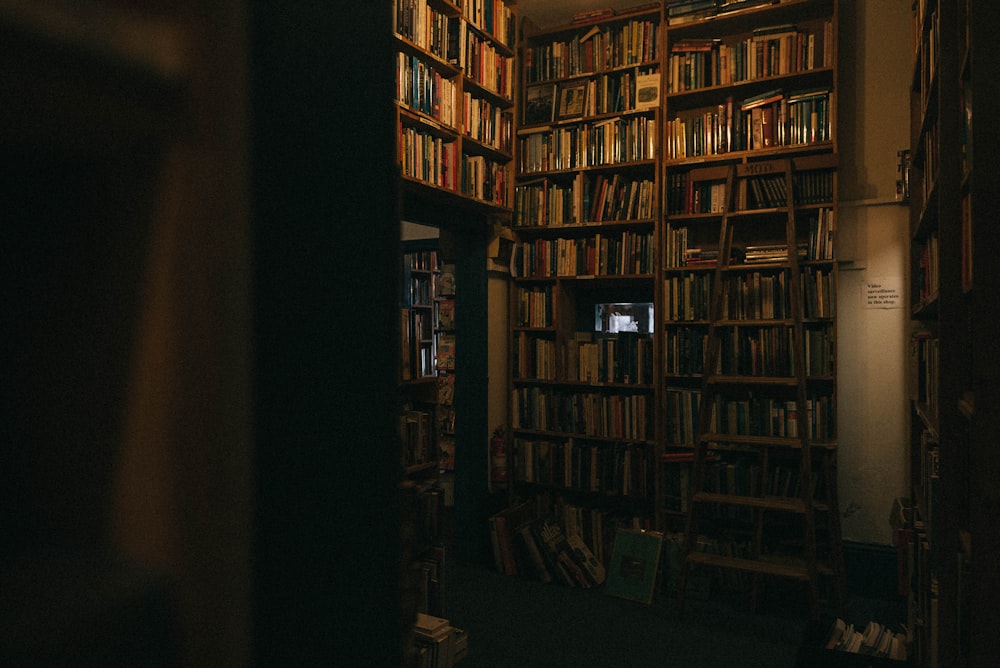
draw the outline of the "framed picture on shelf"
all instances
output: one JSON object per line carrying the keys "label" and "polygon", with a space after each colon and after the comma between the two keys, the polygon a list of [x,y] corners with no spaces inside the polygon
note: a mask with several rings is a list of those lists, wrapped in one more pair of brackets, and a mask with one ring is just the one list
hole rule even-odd
{"label": "framed picture on shelf", "polygon": [[606,592],[610,595],[640,602],[649,605],[652,601],[654,586],[658,570],[663,534],[656,531],[646,531],[634,529],[618,529],[615,536],[610,566],[607,571],[605,584]]}
{"label": "framed picture on shelf", "polygon": [[541,84],[527,87],[525,94],[524,123],[527,124],[552,122],[554,116],[557,88],[555,84]]}
{"label": "framed picture on shelf", "polygon": [[560,87],[559,94],[558,119],[561,120],[582,117],[584,112],[586,102],[587,86],[586,81],[564,84]]}

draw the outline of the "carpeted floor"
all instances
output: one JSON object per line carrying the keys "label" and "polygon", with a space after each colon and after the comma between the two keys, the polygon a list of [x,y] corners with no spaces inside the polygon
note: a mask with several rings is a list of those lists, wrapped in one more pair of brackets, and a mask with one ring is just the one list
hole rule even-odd
{"label": "carpeted floor", "polygon": [[[609,596],[600,589],[578,589],[526,579],[502,576],[486,565],[449,563],[446,572],[445,617],[468,634],[469,651],[460,668],[503,667],[624,667],[665,666],[680,668],[778,668],[796,666],[796,657],[805,635],[817,629],[809,620],[803,592],[801,606],[788,598],[763,597],[756,612],[750,612],[746,597],[716,594],[707,601],[688,600],[682,620],[678,618],[675,599],[658,593],[650,605]],[[898,627],[905,621],[904,601],[871,599],[851,594],[849,601],[849,621],[861,625],[872,619]]]}

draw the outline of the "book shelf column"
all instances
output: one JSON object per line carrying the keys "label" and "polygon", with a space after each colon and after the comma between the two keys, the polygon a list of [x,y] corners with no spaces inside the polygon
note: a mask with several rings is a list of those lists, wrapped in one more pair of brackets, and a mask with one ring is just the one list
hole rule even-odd
{"label": "book shelf column", "polygon": [[943,149],[958,140],[957,88],[957,51],[952,40],[957,36],[957,5],[954,1],[919,0],[913,4],[914,61],[911,97],[911,145],[913,172],[911,176],[911,312],[913,320],[912,351],[913,362],[911,455],[914,510],[913,558],[915,590],[911,602],[912,650],[918,665],[935,665],[944,647],[956,647],[955,607],[956,573],[954,557],[959,538],[958,527],[967,525],[961,507],[964,467],[960,465],[963,419],[949,398],[958,398],[966,364],[961,348],[968,322],[961,303],[959,203],[960,153]]}
{"label": "book shelf column", "polygon": [[405,511],[412,521],[404,524],[404,564],[422,578],[413,589],[421,597],[417,609],[441,616],[443,604],[443,564],[445,544],[458,558],[476,558],[487,536],[478,523],[489,491],[486,468],[488,441],[486,347],[486,282],[485,267],[488,236],[495,223],[509,225],[511,214],[514,129],[516,1],[509,0],[394,0],[392,5],[395,54],[395,114],[396,158],[401,178],[400,220],[438,229],[434,249],[419,248],[405,258],[401,315],[400,437]]}
{"label": "book shelf column", "polygon": [[969,509],[968,534],[960,533],[957,598],[959,620],[958,637],[960,655],[970,655],[968,666],[1000,664],[1000,649],[994,639],[1000,622],[1000,608],[995,604],[1000,594],[1000,577],[993,563],[1000,552],[1000,533],[997,529],[999,501],[996,481],[1000,478],[1000,457],[995,446],[1000,429],[1000,345],[994,316],[1000,301],[1000,275],[995,266],[996,250],[1000,244],[1000,232],[992,216],[1000,203],[1000,186],[992,167],[992,158],[1000,153],[1000,137],[990,121],[1000,117],[1000,95],[995,84],[1000,76],[1000,65],[995,46],[995,28],[1000,22],[1000,5],[980,0],[959,0],[959,34],[965,33],[965,51],[960,70],[961,124],[963,155],[961,222],[963,288],[967,293],[971,340],[966,347],[973,354],[959,406],[969,423],[970,432],[968,505]]}
{"label": "book shelf column", "polygon": [[514,500],[531,500],[538,515],[552,515],[571,539],[581,537],[598,559],[607,564],[617,526],[652,529],[656,527],[657,457],[653,328],[659,203],[661,9],[657,6],[600,20],[539,31],[526,24],[520,43],[521,81],[513,228],[516,234],[511,293],[511,463]]}
{"label": "book shelf column", "polygon": [[842,610],[845,598],[837,493],[836,400],[836,114],[838,2],[725,3],[695,12],[695,2],[669,5],[666,12],[664,194],[661,282],[662,376],[664,521],[668,543],[682,545],[680,562],[668,563],[667,586],[683,588],[697,584],[756,592],[773,577],[808,582],[810,610],[815,616],[821,594]]}
{"label": "book shelf column", "polygon": [[1000,109],[995,83],[999,67],[995,56],[993,28],[1000,17],[996,4],[974,0],[914,0],[913,5],[914,64],[911,97],[911,265],[913,297],[911,475],[913,501],[910,604],[913,650],[917,665],[994,665],[1000,658],[993,639],[998,621],[995,602],[1000,586],[992,563],[1000,547],[996,527],[998,457],[994,445],[999,424],[996,407],[999,374],[995,324],[987,314],[996,311],[1000,279],[991,264],[998,239],[995,225],[985,224],[985,212],[995,210],[1000,197],[994,175],[983,170],[983,159],[1000,149],[995,131],[982,119],[994,118]]}
{"label": "book shelf column", "polygon": [[465,0],[458,5],[447,0],[394,0],[394,30],[397,46],[396,87],[398,156],[405,192],[464,207],[481,214],[497,209],[510,210],[515,63],[514,50],[516,15],[513,4],[498,0],[483,1]]}

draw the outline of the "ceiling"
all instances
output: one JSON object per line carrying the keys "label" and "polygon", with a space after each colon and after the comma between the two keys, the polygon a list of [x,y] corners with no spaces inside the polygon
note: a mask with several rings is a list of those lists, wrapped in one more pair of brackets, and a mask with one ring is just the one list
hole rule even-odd
{"label": "ceiling", "polygon": [[610,7],[617,10],[647,3],[642,0],[517,0],[518,13],[521,18],[528,18],[540,28],[552,27],[570,23],[574,14],[578,12]]}

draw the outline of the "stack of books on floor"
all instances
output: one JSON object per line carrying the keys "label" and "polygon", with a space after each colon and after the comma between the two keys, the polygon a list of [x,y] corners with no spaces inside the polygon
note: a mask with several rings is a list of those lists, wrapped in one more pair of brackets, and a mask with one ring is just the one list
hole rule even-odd
{"label": "stack of books on floor", "polygon": [[464,658],[468,651],[468,641],[467,634],[461,629],[455,627],[446,619],[418,612],[414,632],[414,642],[418,668],[450,668]]}
{"label": "stack of books on floor", "polygon": [[873,621],[857,626],[838,617],[830,621],[821,620],[807,628],[805,640],[798,654],[796,668],[822,668],[828,666],[871,668],[883,667],[888,668],[907,665],[908,641],[905,632],[893,630],[889,625]]}
{"label": "stack of books on floor", "polygon": [[862,630],[837,618],[832,628],[826,645],[826,649],[886,658],[898,661],[905,661],[907,657],[906,646],[906,636],[901,632],[894,632],[889,626],[873,621],[868,622]]}

